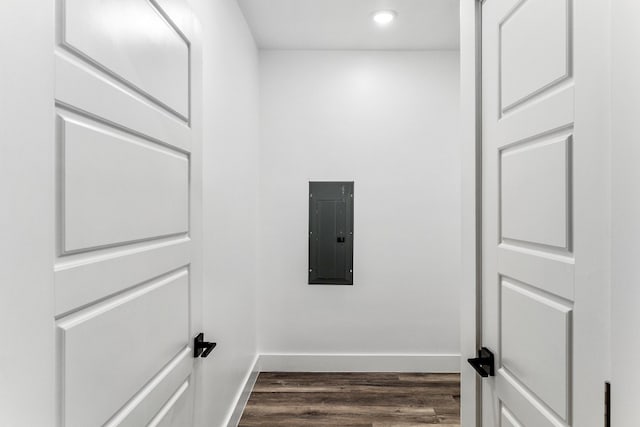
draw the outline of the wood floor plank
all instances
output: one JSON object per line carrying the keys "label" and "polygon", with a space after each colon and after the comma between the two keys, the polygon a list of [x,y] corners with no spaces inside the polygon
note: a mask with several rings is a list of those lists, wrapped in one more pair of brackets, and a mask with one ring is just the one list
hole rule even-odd
{"label": "wood floor plank", "polygon": [[297,373],[267,372],[259,375],[239,425],[243,427],[258,426],[361,427],[404,427],[437,425],[441,427],[459,427],[459,374],[365,373]]}
{"label": "wood floor plank", "polygon": [[393,394],[387,393],[383,396],[378,392],[338,393],[327,393],[323,392],[313,393],[274,392],[261,394],[255,404],[284,405],[299,405],[323,403],[326,404],[340,404],[345,403],[363,405],[405,406],[416,407],[420,406],[431,407],[437,407],[442,413],[457,413],[459,404],[452,395],[430,395],[416,390]]}

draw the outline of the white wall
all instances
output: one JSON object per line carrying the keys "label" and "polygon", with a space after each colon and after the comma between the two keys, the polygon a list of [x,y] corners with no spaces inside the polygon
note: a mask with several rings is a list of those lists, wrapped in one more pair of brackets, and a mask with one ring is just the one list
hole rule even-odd
{"label": "white wall", "polygon": [[[262,51],[260,55],[261,113],[260,278],[258,292],[258,344],[261,354],[459,354],[460,209],[460,172],[458,122],[459,84],[458,51],[412,52],[368,51]],[[308,180],[355,180],[354,286],[307,286]]]}
{"label": "white wall", "polygon": [[[54,291],[55,199],[55,165],[56,147],[53,96],[55,84],[52,52],[55,17],[53,2],[42,3],[36,0],[3,0],[0,5],[0,49],[3,58],[0,73],[0,193],[3,197],[0,218],[0,338],[0,426],[48,426],[54,424],[56,405]],[[25,339],[31,343],[29,351],[25,349]],[[10,40],[21,40],[17,44]]]}
{"label": "white wall", "polygon": [[612,391],[612,426],[630,426],[638,424],[638,391],[640,387],[640,372],[637,361],[640,350],[640,310],[638,310],[640,298],[640,270],[637,265],[640,254],[640,170],[640,127],[637,122],[640,111],[640,58],[637,54],[637,42],[640,38],[640,28],[637,24],[640,17],[640,3],[633,0],[611,1],[612,9],[612,129],[612,286],[611,334],[612,344],[611,377]]}
{"label": "white wall", "polygon": [[208,426],[221,426],[226,422],[256,357],[256,306],[255,302],[257,222],[258,160],[259,147],[258,84],[258,56],[255,44],[235,0],[195,0],[196,12],[200,19],[203,35],[203,100],[203,149],[204,275],[203,321],[206,338],[217,341],[219,345],[203,364],[203,418]]}

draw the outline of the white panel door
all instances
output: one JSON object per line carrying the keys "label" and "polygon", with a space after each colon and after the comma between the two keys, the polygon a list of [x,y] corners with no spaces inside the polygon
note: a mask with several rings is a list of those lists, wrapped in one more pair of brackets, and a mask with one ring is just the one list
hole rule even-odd
{"label": "white panel door", "polygon": [[191,63],[199,54],[193,51],[196,32],[186,0],[57,0],[55,60],[55,132],[56,164],[54,297],[56,332],[57,424],[61,427],[164,425],[178,427],[193,425],[197,364],[192,354],[192,338],[201,328],[199,245],[200,141],[195,127],[198,109],[192,93],[198,68]]}
{"label": "white panel door", "polygon": [[574,309],[575,259],[573,237],[573,203],[574,81],[572,73],[571,0],[486,0],[482,6],[483,164],[483,344],[494,352],[496,357],[496,377],[483,382],[483,426],[545,427],[573,425],[572,386],[573,358],[572,342]]}
{"label": "white panel door", "polygon": [[592,427],[604,425],[604,383],[608,376],[609,278],[609,143],[608,2],[561,0],[483,0],[482,11],[482,343],[495,353],[495,377],[483,380],[483,426],[562,427]]}

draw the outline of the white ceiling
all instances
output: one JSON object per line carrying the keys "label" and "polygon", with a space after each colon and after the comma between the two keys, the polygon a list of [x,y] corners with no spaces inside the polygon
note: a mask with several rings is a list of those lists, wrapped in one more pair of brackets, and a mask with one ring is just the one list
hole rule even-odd
{"label": "white ceiling", "polygon": [[[263,49],[382,49],[403,50],[458,49],[459,41],[459,23],[458,0],[238,0],[259,47]],[[373,23],[371,17],[373,12],[385,9],[397,10],[398,16],[391,25],[382,28]]]}

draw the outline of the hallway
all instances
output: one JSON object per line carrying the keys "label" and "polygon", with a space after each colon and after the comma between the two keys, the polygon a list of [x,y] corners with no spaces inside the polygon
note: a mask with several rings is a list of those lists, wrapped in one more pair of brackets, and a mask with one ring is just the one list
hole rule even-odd
{"label": "hallway", "polygon": [[627,0],[1,0],[0,11],[0,427],[196,427],[279,426],[604,427],[638,427],[640,335],[640,125],[640,1]]}

